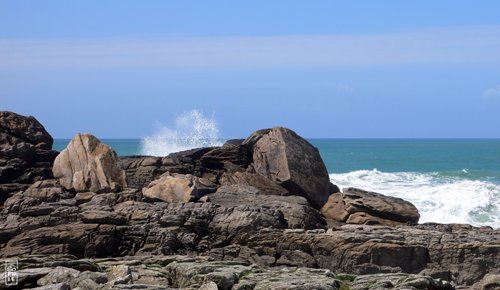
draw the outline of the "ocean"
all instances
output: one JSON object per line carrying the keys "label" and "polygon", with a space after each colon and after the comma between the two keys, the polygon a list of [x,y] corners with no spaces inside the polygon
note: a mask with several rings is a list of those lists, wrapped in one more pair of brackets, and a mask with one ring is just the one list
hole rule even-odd
{"label": "ocean", "polygon": [[[421,216],[420,222],[457,223],[466,223],[478,226],[489,226],[500,229],[500,139],[309,139],[311,143],[318,148],[328,170],[332,182],[341,188],[355,187],[405,199],[413,203],[419,209]],[[222,144],[223,140],[195,142],[191,139],[171,144],[166,140],[147,139],[102,139],[101,141],[111,146],[120,156],[135,155],[165,155],[169,152],[208,145]],[[55,140],[54,149],[59,151],[65,148],[69,140],[59,139]]]}

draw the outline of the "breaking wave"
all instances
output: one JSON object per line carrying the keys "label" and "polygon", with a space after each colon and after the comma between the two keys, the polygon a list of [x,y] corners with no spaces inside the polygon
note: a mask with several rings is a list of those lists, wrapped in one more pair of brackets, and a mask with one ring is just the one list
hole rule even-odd
{"label": "breaking wave", "polygon": [[398,172],[390,173],[374,170],[362,170],[346,173],[330,174],[330,180],[341,188],[350,187],[356,187],[404,199],[413,203],[418,209],[421,215],[420,222],[455,223],[466,223],[478,226],[491,226],[495,228],[500,228],[500,184],[487,180],[468,178],[469,171],[465,169],[455,173],[443,172],[420,173],[416,172]]}
{"label": "breaking wave", "polygon": [[219,137],[219,132],[216,121],[213,115],[210,117],[205,117],[201,111],[196,109],[184,113],[176,118],[174,127],[172,128],[162,125],[156,134],[146,137],[141,141],[140,154],[152,156],[165,156],[171,153],[195,148],[217,146],[219,146],[223,143]]}

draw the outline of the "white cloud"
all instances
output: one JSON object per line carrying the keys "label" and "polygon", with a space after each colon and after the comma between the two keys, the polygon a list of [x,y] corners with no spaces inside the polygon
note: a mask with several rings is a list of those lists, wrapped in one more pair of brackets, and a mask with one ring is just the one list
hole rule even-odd
{"label": "white cloud", "polygon": [[163,67],[168,68],[191,67],[249,68],[260,67],[313,67],[430,64],[470,64],[500,62],[500,26],[440,28],[382,34],[355,35],[291,36],[273,36],[195,37],[158,37],[98,39],[0,39],[0,69],[23,68],[59,68],[63,67],[76,68],[118,68]]}

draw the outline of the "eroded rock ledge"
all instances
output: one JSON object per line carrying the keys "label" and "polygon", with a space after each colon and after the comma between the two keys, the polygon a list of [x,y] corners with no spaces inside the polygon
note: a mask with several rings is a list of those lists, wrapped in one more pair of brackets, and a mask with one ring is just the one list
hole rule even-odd
{"label": "eroded rock ledge", "polygon": [[71,256],[32,256],[20,259],[21,268],[19,272],[20,286],[29,287],[46,287],[37,289],[193,289],[215,290],[278,289],[299,289],[306,290],[321,289],[325,290],[362,289],[406,289],[425,290],[429,289],[442,290],[450,290],[454,288],[448,282],[420,275],[399,273],[395,274],[351,275],[334,273],[330,270],[296,267],[264,268],[255,264],[226,261],[218,261],[206,256],[131,256],[115,258],[89,259],[77,259]]}
{"label": "eroded rock ledge", "polygon": [[[123,289],[153,289],[215,287],[210,280],[221,289],[290,289],[302,284],[310,286],[295,289],[376,289],[448,289],[453,286],[473,286],[479,289],[494,289],[500,273],[500,231],[486,227],[478,228],[466,225],[416,224],[420,214],[410,202],[356,189],[340,190],[329,181],[327,172],[316,148],[289,129],[279,127],[255,132],[245,140],[230,140],[220,147],[194,149],[161,157],[132,157],[116,158],[115,152],[91,135],[77,135],[73,146],[59,156],[53,169],[54,155],[47,144],[50,140],[34,119],[24,120],[22,116],[14,115],[20,122],[0,121],[15,128],[3,129],[2,164],[8,164],[0,172],[0,188],[15,188],[4,196],[0,217],[0,258],[19,258],[26,275],[35,275],[25,287],[54,284],[51,289],[100,289],[93,286]],[[30,175],[13,173],[10,169],[25,155],[16,156],[14,148],[38,147],[32,152],[36,162],[26,168]],[[54,278],[59,274],[89,283],[89,288]],[[232,278],[230,286],[206,277],[219,277],[220,272]],[[353,283],[341,279],[338,272],[357,276]],[[24,140],[11,143],[13,132]],[[35,142],[27,146],[22,142]]]}

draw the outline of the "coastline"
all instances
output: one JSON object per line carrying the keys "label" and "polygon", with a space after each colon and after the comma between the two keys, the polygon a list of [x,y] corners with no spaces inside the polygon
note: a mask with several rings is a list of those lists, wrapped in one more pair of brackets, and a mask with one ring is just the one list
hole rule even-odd
{"label": "coastline", "polygon": [[[420,222],[461,223],[468,223],[477,226],[490,226],[500,229],[500,165],[491,162],[496,155],[500,156],[500,140],[496,139],[372,139],[314,138],[307,140],[319,150],[332,182],[342,187],[358,187],[409,200],[415,204],[424,215]],[[121,158],[140,156],[142,139],[107,139],[103,138],[102,142],[111,146]],[[71,139],[55,139],[53,149],[61,152]],[[482,152],[479,157],[476,152]],[[416,154],[415,158],[409,157]],[[459,194],[460,199],[455,198]]]}
{"label": "coastline", "polygon": [[[91,135],[76,135],[66,149],[59,153],[52,150],[52,138],[36,120],[2,111],[2,135],[5,141],[3,160],[12,170],[3,169],[0,187],[5,197],[0,218],[0,258],[19,259],[24,287],[47,286],[56,281],[65,289],[92,285],[93,289],[128,289],[133,286],[154,289],[213,287],[219,289],[289,289],[301,285],[306,289],[376,289],[381,286],[402,289],[461,289],[469,287],[487,289],[499,281],[500,230],[461,224],[417,224],[420,215],[416,207],[406,200],[354,188],[340,189],[330,182],[330,177],[317,149],[290,129],[279,127],[256,131],[244,140],[229,140],[221,147],[202,148],[174,153],[164,157],[118,157],[112,148]],[[15,148],[26,148],[21,155]]]}

